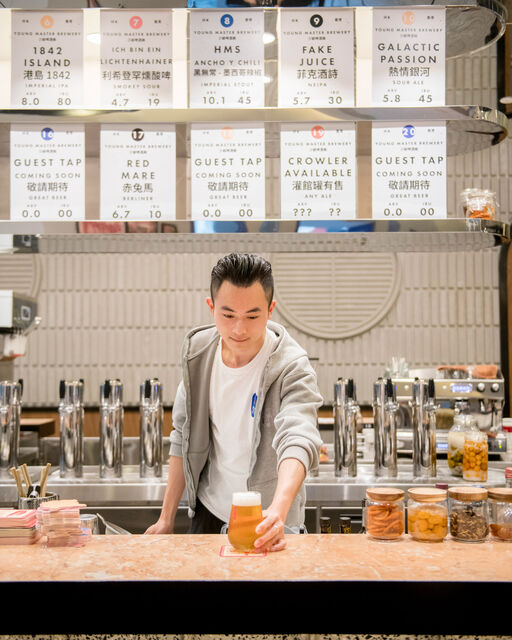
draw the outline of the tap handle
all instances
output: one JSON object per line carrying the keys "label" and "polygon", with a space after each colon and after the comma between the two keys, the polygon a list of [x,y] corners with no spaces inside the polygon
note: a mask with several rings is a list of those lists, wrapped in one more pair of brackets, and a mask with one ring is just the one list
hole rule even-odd
{"label": "tap handle", "polygon": [[65,396],[65,391],[66,387],[65,380],[61,379],[59,385],[59,396],[60,400],[63,400]]}
{"label": "tap handle", "polygon": [[428,383],[428,395],[429,399],[434,400],[435,400],[435,383],[433,378],[429,378]]}
{"label": "tap handle", "polygon": [[104,399],[106,399],[110,396],[111,392],[111,385],[109,380],[107,379],[106,378],[104,385]]}
{"label": "tap handle", "polygon": [[347,382],[347,398],[354,399],[354,380],[350,377]]}
{"label": "tap handle", "polygon": [[150,399],[151,395],[151,381],[148,379],[146,379],[144,389],[144,395],[145,399]]}
{"label": "tap handle", "polygon": [[388,399],[394,399],[394,390],[392,380],[391,378],[386,378],[386,383],[385,394]]}
{"label": "tap handle", "polygon": [[23,395],[23,393],[24,383],[22,378],[19,378],[18,383],[20,386],[20,400]]}

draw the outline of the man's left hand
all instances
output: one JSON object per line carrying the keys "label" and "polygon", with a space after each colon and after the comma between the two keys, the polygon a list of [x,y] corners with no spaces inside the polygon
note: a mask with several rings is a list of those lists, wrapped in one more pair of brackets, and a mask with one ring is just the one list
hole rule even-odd
{"label": "man's left hand", "polygon": [[278,512],[270,509],[262,511],[263,519],[256,528],[256,532],[259,536],[255,542],[255,548],[259,551],[268,551],[273,552],[283,550],[286,546],[286,541],[284,537],[284,523]]}

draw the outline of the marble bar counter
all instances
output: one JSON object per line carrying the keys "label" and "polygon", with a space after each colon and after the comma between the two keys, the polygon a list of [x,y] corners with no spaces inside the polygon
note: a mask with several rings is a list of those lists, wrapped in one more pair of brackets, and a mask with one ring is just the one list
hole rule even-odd
{"label": "marble bar counter", "polygon": [[480,544],[464,544],[449,539],[437,544],[415,542],[407,536],[396,542],[378,542],[361,535],[308,535],[287,535],[287,549],[264,556],[226,557],[219,552],[228,543],[226,535],[96,536],[84,547],[45,548],[41,545],[0,547],[0,602],[2,606],[1,634],[88,633],[315,633],[507,634],[512,627],[511,616],[507,602],[512,602],[512,543],[487,541]]}

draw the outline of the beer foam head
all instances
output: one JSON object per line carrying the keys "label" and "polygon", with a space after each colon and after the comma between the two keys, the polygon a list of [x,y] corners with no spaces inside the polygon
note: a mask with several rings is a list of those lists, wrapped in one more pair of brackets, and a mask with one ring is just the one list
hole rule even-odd
{"label": "beer foam head", "polygon": [[237,492],[233,493],[232,504],[236,506],[242,506],[246,507],[251,506],[257,506],[261,504],[261,494],[258,492],[253,492],[249,491],[247,492]]}

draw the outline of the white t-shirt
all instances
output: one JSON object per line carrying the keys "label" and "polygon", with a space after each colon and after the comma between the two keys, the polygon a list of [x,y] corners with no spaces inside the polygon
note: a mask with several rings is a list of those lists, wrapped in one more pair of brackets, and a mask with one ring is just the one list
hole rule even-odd
{"label": "white t-shirt", "polygon": [[222,343],[220,338],[215,356],[211,375],[209,395],[209,409],[211,432],[211,448],[208,464],[201,476],[197,494],[199,499],[211,513],[225,522],[229,521],[231,507],[232,493],[236,491],[246,491],[254,436],[254,418],[256,411],[260,383],[263,371],[277,339],[276,335],[267,328],[264,344],[261,349],[249,363],[239,368],[232,368],[225,365],[222,359]]}

